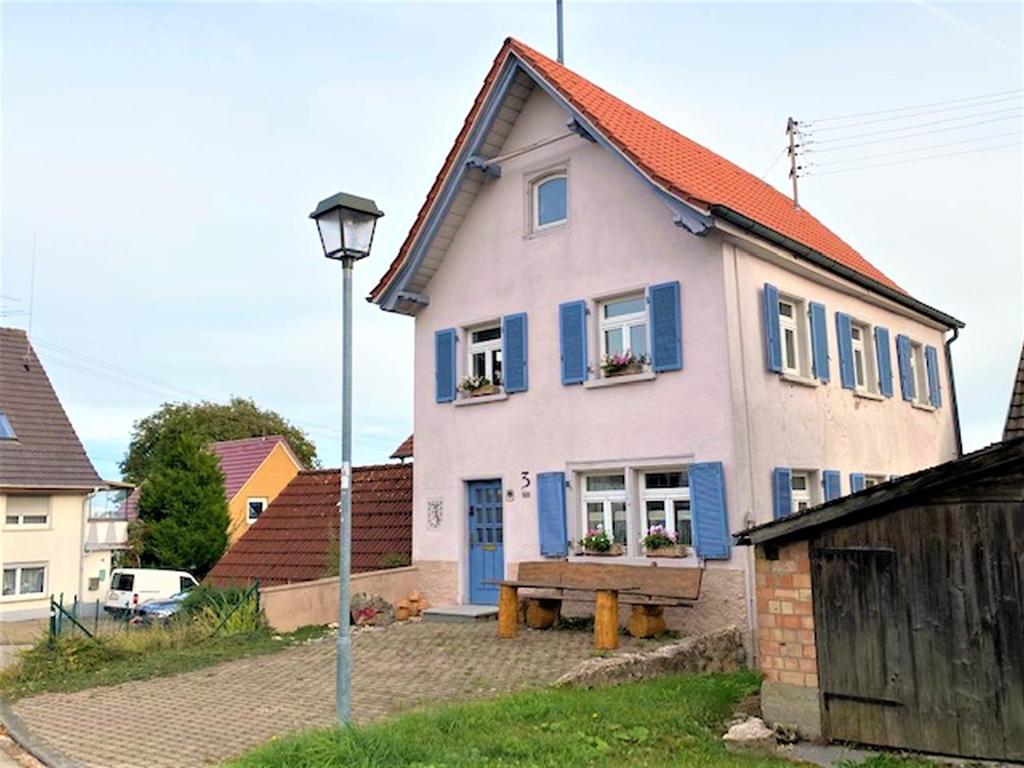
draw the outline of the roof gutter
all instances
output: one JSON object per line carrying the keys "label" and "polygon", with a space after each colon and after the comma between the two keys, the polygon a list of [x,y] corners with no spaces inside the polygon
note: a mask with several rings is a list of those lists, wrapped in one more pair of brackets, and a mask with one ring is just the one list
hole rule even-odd
{"label": "roof gutter", "polygon": [[861,274],[829,257],[724,206],[711,205],[710,212],[730,223],[792,252],[809,261],[844,277],[854,283],[866,288],[954,330],[964,327],[964,323],[956,318]]}

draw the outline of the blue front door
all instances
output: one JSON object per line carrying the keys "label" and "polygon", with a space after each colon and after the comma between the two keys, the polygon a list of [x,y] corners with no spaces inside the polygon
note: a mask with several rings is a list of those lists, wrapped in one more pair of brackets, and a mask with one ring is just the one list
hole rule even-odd
{"label": "blue front door", "polygon": [[469,601],[474,604],[497,604],[498,588],[496,582],[504,578],[502,487],[500,481],[476,481],[468,483],[470,548],[469,555]]}

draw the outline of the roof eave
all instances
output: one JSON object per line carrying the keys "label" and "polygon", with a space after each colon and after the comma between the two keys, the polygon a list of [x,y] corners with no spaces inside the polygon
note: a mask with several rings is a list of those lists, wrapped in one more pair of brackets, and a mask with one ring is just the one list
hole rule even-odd
{"label": "roof eave", "polygon": [[937,322],[951,329],[966,327],[963,322],[952,316],[846,266],[820,252],[771,229],[748,217],[722,205],[715,204],[710,206],[711,213],[741,228],[790,251],[794,254],[881,295]]}

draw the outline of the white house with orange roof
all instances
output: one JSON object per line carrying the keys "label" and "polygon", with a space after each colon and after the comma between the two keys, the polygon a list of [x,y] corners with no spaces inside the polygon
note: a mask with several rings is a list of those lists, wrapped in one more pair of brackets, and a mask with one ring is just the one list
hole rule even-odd
{"label": "white house with orange roof", "polygon": [[[747,551],[732,549],[732,532],[954,457],[960,448],[949,347],[963,323],[915,298],[786,195],[517,40],[508,39],[500,51],[402,247],[369,298],[383,309],[415,318],[415,462],[413,558],[432,602],[494,603],[497,579],[515,575],[517,562],[546,558],[583,559],[579,543],[588,530],[603,529],[619,554],[591,561],[704,569],[702,595],[696,609],[683,612],[686,631],[753,621],[755,586]],[[649,558],[640,540],[651,526],[661,526],[686,547],[682,557]]]}

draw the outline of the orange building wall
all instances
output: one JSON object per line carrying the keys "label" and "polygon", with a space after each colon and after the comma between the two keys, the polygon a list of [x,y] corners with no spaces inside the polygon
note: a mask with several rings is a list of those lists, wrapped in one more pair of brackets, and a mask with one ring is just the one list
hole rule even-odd
{"label": "orange building wall", "polygon": [[228,528],[230,544],[234,544],[248,529],[247,514],[247,503],[249,498],[266,498],[269,505],[300,471],[301,467],[284,446],[278,444],[229,503],[230,522]]}
{"label": "orange building wall", "polygon": [[776,560],[766,560],[764,547],[757,547],[755,568],[757,591],[759,651],[760,667],[766,681],[817,689],[818,683],[810,567],[807,541],[803,540],[781,546]]}

